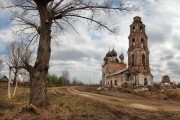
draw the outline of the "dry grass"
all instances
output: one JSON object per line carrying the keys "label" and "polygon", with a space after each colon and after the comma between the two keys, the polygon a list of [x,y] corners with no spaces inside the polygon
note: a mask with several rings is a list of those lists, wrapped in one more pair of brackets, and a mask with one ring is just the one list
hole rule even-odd
{"label": "dry grass", "polygon": [[168,117],[172,120],[176,120],[176,115],[177,113],[155,112],[144,111],[140,110],[127,108],[119,106],[115,106],[109,105],[102,103],[83,97],[81,97],[73,95],[67,91],[67,88],[49,88],[48,90],[49,98],[51,105],[48,107],[39,109],[39,115],[35,115],[34,113],[30,112],[20,112],[24,106],[28,105],[29,93],[29,88],[19,88],[18,87],[16,96],[13,98],[9,99],[7,95],[7,90],[5,89],[1,89],[0,96],[0,120],[54,120],[142,120],[144,119],[149,120],[153,119],[154,120],[164,120]]}
{"label": "dry grass", "polygon": [[120,118],[123,119],[133,119],[131,120],[138,119],[136,118],[141,119],[140,118],[121,111],[119,111],[108,106],[102,103],[96,102],[83,97],[75,96],[66,91],[66,88],[49,88],[49,97],[51,105],[49,107],[45,108],[39,109],[39,115],[35,115],[34,113],[28,112],[21,112],[22,108],[28,104],[29,94],[29,89],[27,88],[18,88],[17,93],[15,97],[11,99],[7,98],[7,94],[6,89],[1,89],[0,100],[0,120],[38,120],[36,119],[43,120],[101,120],[99,119],[106,120],[116,120]]}

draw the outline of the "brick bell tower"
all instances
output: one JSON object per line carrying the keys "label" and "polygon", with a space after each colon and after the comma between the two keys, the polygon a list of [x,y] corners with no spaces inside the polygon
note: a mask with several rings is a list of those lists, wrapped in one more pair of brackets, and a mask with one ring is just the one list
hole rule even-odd
{"label": "brick bell tower", "polygon": [[130,34],[128,38],[129,38],[129,42],[128,57],[128,68],[130,69],[134,69],[140,73],[143,74],[150,74],[149,59],[149,55],[148,42],[147,40],[148,38],[145,32],[145,26],[142,22],[140,17],[139,16],[135,16],[137,17],[134,17],[134,21],[133,22],[130,26]]}
{"label": "brick bell tower", "polygon": [[[148,38],[146,34],[145,27],[145,26],[142,22],[140,17],[139,16],[135,16],[137,17],[134,17],[134,20],[130,26],[130,34],[128,38],[129,40],[128,57],[128,69],[131,71],[136,71],[139,75],[137,76],[141,76],[137,78],[143,78],[143,81],[151,78],[152,79],[150,70],[149,61],[149,55],[148,42]],[[144,81],[143,84],[145,84]],[[146,80],[145,82],[147,82]]]}

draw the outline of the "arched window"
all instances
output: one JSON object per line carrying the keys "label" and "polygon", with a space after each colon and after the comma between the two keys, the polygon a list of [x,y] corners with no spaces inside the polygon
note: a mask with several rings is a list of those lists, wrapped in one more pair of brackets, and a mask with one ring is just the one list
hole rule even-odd
{"label": "arched window", "polygon": [[144,86],[147,86],[148,84],[147,78],[144,78]]}
{"label": "arched window", "polygon": [[134,53],[132,56],[132,66],[134,66],[135,62]]}
{"label": "arched window", "polygon": [[140,26],[140,32],[143,32],[143,28],[144,27]]}
{"label": "arched window", "polygon": [[135,38],[133,38],[132,41],[132,47],[134,48],[136,44],[135,43]]}
{"label": "arched window", "polygon": [[135,32],[135,26],[133,26],[132,30],[133,28],[133,32]]}
{"label": "arched window", "polygon": [[144,40],[145,39],[141,38],[141,47],[144,48]]}
{"label": "arched window", "polygon": [[115,86],[117,86],[117,80],[115,80]]}
{"label": "arched window", "polygon": [[145,55],[143,53],[142,58],[142,65],[145,66]]}

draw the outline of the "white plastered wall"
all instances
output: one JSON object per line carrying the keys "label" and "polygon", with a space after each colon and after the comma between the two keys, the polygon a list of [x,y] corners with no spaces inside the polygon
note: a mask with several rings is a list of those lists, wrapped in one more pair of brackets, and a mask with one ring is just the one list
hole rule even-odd
{"label": "white plastered wall", "polygon": [[152,87],[153,83],[153,77],[150,75],[146,75],[138,74],[139,85],[142,86],[144,86],[144,81],[145,77],[147,80],[147,85],[151,85]]}

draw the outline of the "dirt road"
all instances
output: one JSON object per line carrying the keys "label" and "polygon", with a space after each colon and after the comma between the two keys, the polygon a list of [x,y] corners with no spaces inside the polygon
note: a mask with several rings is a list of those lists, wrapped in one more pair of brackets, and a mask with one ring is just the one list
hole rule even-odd
{"label": "dirt road", "polygon": [[98,94],[91,93],[87,92],[81,92],[77,90],[73,87],[68,88],[68,90],[69,92],[75,95],[83,96],[101,102],[112,105],[120,106],[125,107],[139,109],[143,110],[156,111],[180,111],[180,102],[171,101],[159,100],[148,100],[147,98],[143,99],[131,99],[109,96]]}

